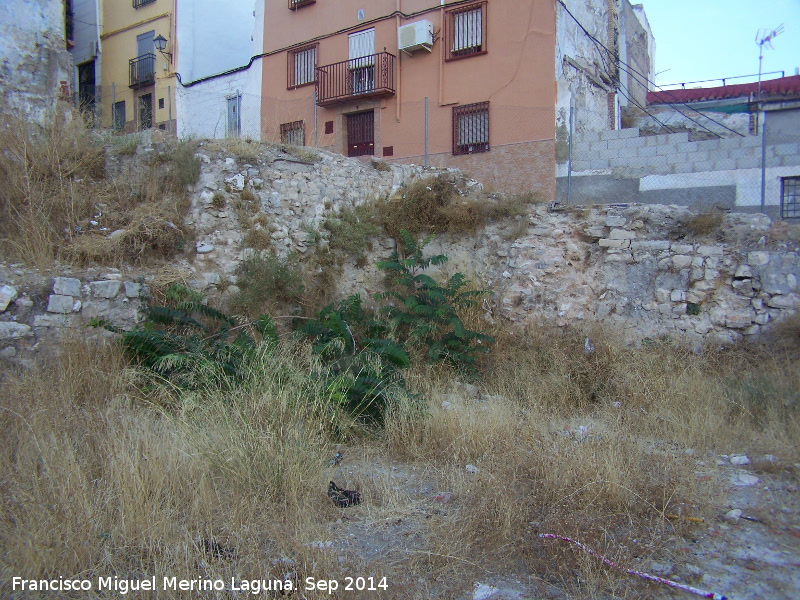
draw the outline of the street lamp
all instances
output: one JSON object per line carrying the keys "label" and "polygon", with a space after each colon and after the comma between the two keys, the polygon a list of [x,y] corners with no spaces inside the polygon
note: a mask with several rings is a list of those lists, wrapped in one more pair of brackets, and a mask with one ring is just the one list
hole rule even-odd
{"label": "street lamp", "polygon": [[160,53],[166,57],[169,57],[170,61],[172,60],[172,54],[164,51],[166,48],[167,43],[167,39],[163,37],[160,33],[154,40],[155,47]]}

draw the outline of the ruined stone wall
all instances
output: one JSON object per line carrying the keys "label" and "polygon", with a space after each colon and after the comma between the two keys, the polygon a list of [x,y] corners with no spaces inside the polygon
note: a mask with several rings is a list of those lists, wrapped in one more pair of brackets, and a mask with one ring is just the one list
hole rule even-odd
{"label": "ruined stone wall", "polygon": [[[450,256],[449,262],[435,270],[444,276],[459,271],[494,293],[483,305],[486,318],[512,327],[548,323],[560,326],[602,324],[618,329],[634,344],[663,335],[697,345],[712,339],[728,343],[754,335],[800,309],[800,226],[773,222],[766,215],[727,213],[721,224],[702,236],[691,237],[687,225],[696,213],[683,206],[634,205],[555,210],[542,203],[531,206],[527,215],[495,222],[473,235],[438,235],[426,250]],[[192,192],[192,202],[185,224],[195,231],[196,244],[172,264],[192,287],[218,299],[226,281],[228,293],[236,286],[236,267],[249,250],[242,245],[244,231],[235,202],[243,189],[252,192],[257,212],[268,218],[271,250],[282,257],[294,252],[300,259],[327,241],[309,233],[337,210],[390,194],[415,178],[437,172],[412,165],[391,165],[388,171],[375,169],[371,162],[320,152],[316,162],[306,162],[273,148],[247,164],[224,152],[201,149],[202,175]],[[105,269],[70,270],[62,267],[47,276],[20,265],[0,265],[0,356],[17,360],[27,352],[47,346],[46,341],[58,331],[82,329],[94,316],[127,328],[139,321],[147,286],[160,274],[154,271]],[[389,256],[395,247],[391,238],[377,238],[364,261],[345,260],[337,291],[341,297],[357,292],[371,305],[384,280],[373,264]],[[464,196],[481,197],[481,185],[452,169],[439,173],[453,181]],[[213,200],[216,193],[226,200],[224,206]],[[140,147],[140,156],[151,150]]]}
{"label": "ruined stone wall", "polygon": [[70,99],[72,95],[71,85],[72,77],[72,58],[65,46],[63,2],[59,0],[4,0],[0,5],[0,89],[2,93],[2,102],[11,109],[26,114],[36,122],[43,122],[47,111],[54,109],[58,99]]}

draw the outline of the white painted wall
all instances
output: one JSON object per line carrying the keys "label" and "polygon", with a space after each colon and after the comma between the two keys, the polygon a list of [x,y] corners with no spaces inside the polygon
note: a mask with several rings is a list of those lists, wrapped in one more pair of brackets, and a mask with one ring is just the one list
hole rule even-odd
{"label": "white painted wall", "polygon": [[57,98],[64,96],[69,99],[71,92],[70,85],[72,81],[72,63],[70,54],[66,51],[64,36],[64,8],[61,0],[1,0],[0,5],[0,89],[2,100],[11,108],[27,114],[33,119],[41,122],[48,110],[55,107]]}
{"label": "white painted wall", "polygon": [[[198,137],[219,138],[227,136],[227,106],[229,97],[241,95],[241,136],[260,140],[261,76],[261,63],[259,58],[250,63],[251,58],[263,52],[264,0],[240,0],[234,3],[227,0],[176,0],[176,36],[177,68],[181,81],[176,88],[177,131],[179,137]],[[236,73],[217,77],[215,75],[240,68]]]}

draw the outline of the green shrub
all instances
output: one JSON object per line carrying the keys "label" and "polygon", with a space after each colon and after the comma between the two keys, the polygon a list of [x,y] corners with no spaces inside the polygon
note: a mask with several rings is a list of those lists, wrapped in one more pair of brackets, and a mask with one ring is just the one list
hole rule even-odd
{"label": "green shrub", "polygon": [[424,349],[430,362],[444,361],[469,373],[474,373],[477,357],[488,349],[482,344],[491,344],[495,340],[490,336],[467,329],[458,312],[475,305],[477,297],[491,292],[480,290],[462,290],[469,283],[463,273],[456,273],[443,286],[423,271],[433,265],[441,265],[448,260],[445,255],[423,256],[423,251],[430,238],[419,243],[404,229],[401,233],[405,252],[401,256],[396,250],[387,261],[379,261],[376,266],[388,274],[390,289],[383,293],[376,295],[377,299],[396,301],[381,309],[396,340],[412,347]]}
{"label": "green shrub", "polygon": [[340,251],[348,256],[360,257],[369,247],[369,238],[378,235],[380,230],[376,222],[376,213],[374,207],[362,204],[358,206],[343,208],[338,215],[328,217],[321,226],[329,232],[329,248],[334,251]]}
{"label": "green shrub", "polygon": [[257,252],[252,256],[242,261],[237,270],[237,286],[241,289],[232,300],[231,308],[236,312],[247,315],[253,316],[261,313],[270,305],[276,302],[283,303],[296,303],[301,299],[304,289],[301,272],[297,264],[292,260],[283,260],[267,252]]}

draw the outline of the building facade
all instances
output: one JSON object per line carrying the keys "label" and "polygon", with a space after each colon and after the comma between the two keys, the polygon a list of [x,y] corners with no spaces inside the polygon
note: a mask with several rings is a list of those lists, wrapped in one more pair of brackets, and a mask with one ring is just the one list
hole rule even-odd
{"label": "building facade", "polygon": [[261,119],[262,67],[259,56],[263,50],[264,14],[264,0],[254,0],[231,3],[227,0],[176,0],[176,58],[178,81],[176,93],[177,131],[179,137],[201,137],[214,138],[238,136],[259,140],[261,136]]}
{"label": "building facade", "polygon": [[[121,131],[131,132],[147,129],[152,127],[175,132],[175,79],[173,63],[174,57],[173,42],[174,38],[173,0],[103,0],[101,45],[102,51],[102,125]],[[163,53],[156,50],[155,41],[160,36],[166,40],[166,46]]]}
{"label": "building facade", "polygon": [[264,139],[320,147],[351,156],[367,155],[387,160],[457,167],[493,189],[512,191],[538,190],[550,199],[554,193],[554,108],[555,4],[553,0],[525,0],[513,3],[503,0],[373,0],[370,4],[353,0],[266,0],[261,125]]}
{"label": "building facade", "polygon": [[81,111],[89,124],[99,124],[102,101],[100,45],[102,14],[101,0],[65,0],[64,5],[66,24],[67,47],[71,55],[74,68],[72,79],[73,102]]}

